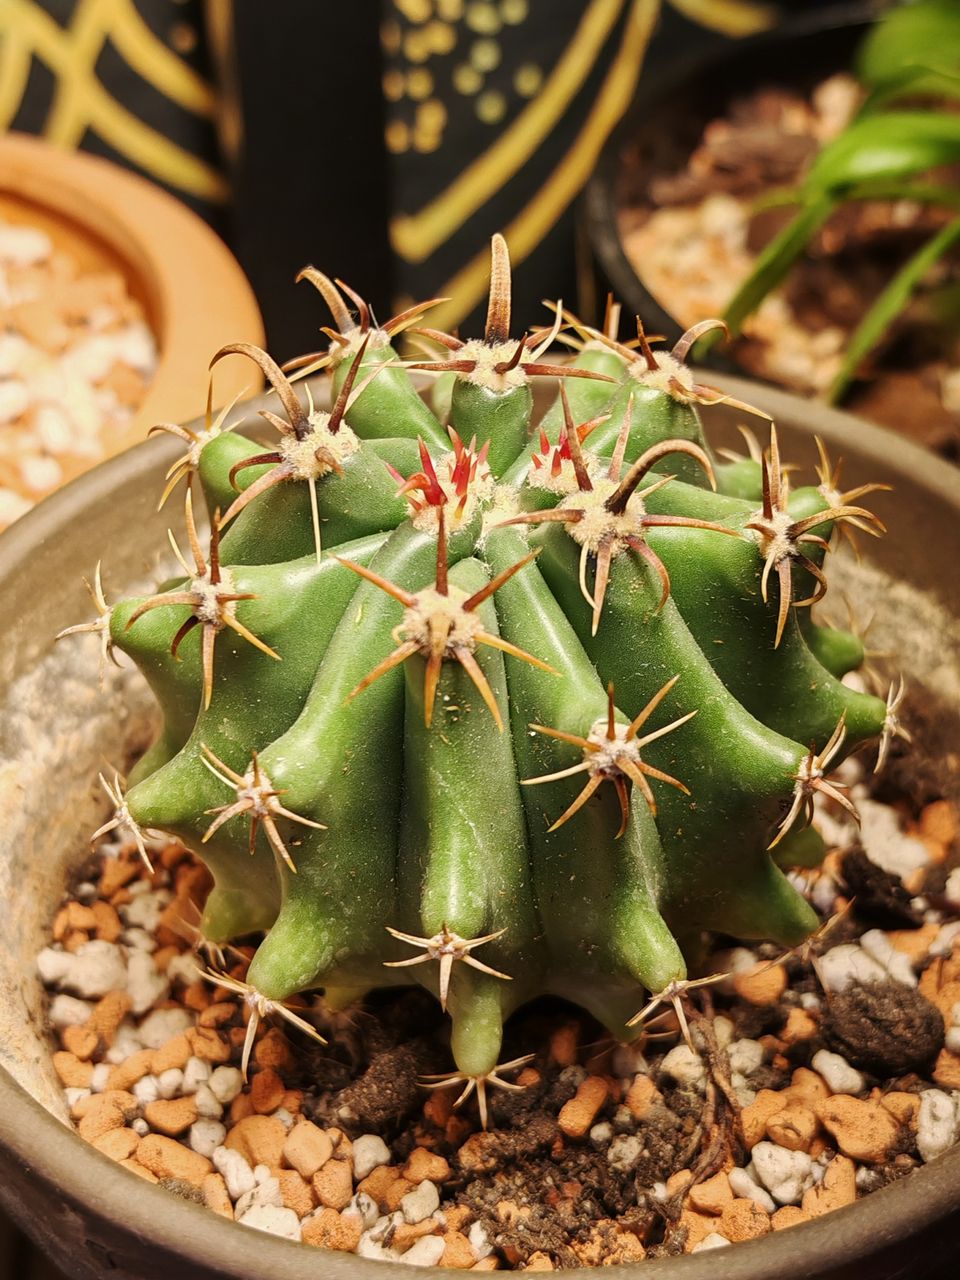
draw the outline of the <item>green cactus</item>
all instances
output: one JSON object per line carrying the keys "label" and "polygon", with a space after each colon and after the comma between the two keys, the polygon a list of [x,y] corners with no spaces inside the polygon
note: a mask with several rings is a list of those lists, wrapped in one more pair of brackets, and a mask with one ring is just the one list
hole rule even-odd
{"label": "green cactus", "polygon": [[[98,620],[82,627],[134,658],[164,711],[163,731],[133,775],[112,822],[172,833],[207,862],[215,881],[200,928],[210,946],[264,931],[245,981],[219,976],[249,998],[251,1045],[258,1018],[306,989],[322,988],[331,1007],[344,1007],[372,987],[417,980],[438,996],[452,1023],[453,1081],[477,1093],[484,1122],[488,1087],[509,1087],[499,1063],[503,1021],[522,1003],[545,991],[577,1001],[623,1040],[655,1004],[683,999],[688,968],[706,930],[796,945],[818,926],[815,914],[779,868],[823,852],[805,829],[817,791],[853,806],[826,771],[858,744],[899,731],[895,707],[839,682],[863,654],[854,637],[808,623],[796,610],[824,593],[823,557],[841,525],[879,534],[878,518],[855,503],[866,490],[841,495],[824,454],[820,488],[787,489],[772,428],[769,451],[715,466],[696,407],[722,398],[697,382],[683,360],[701,325],[668,354],[617,340],[617,308],[599,332],[560,312],[552,328],[510,339],[510,273],[505,241],[495,236],[486,336],[468,342],[420,326],[420,338],[445,348],[444,358],[414,365],[439,375],[450,424],[445,431],[416,390],[391,339],[424,319],[424,305],[377,329],[363,300],[356,320],[340,290],[312,267],[305,273],[334,311],[330,352],[295,362],[299,372],[330,366],[332,410],[319,410],[263,351],[242,344],[222,349],[257,361],[286,416],[264,411],[280,438],[269,450],[224,428],[224,415],[198,432],[172,427],[188,443],[167,484],[187,477],[185,578],[149,597],[108,607],[97,584]],[[532,422],[532,378],[559,377],[560,392],[536,431]],[[214,529],[208,551],[200,545],[189,494],[194,475],[202,486]],[[561,330],[577,351],[574,363],[543,359]]]}

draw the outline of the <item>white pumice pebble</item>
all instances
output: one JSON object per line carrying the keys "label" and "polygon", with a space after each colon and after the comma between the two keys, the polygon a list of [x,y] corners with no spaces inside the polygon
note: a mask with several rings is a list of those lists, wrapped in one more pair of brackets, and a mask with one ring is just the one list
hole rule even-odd
{"label": "white pumice pebble", "polygon": [[162,1072],[157,1078],[157,1087],[161,1098],[169,1100],[181,1095],[183,1080],[183,1071],[178,1068],[171,1068]]}
{"label": "white pumice pebble", "polygon": [[53,252],[53,244],[49,235],[41,229],[19,224],[2,224],[0,228],[0,260],[9,265],[19,267],[35,266],[48,260]]}
{"label": "white pumice pebble", "polygon": [[136,1117],[131,1124],[131,1128],[141,1137],[147,1136],[150,1132],[150,1127],[146,1120],[141,1117]]}
{"label": "white pumice pebble", "polygon": [[428,1266],[432,1267],[438,1265],[445,1248],[445,1242],[441,1237],[428,1235],[420,1238],[407,1250],[402,1254],[399,1260],[402,1264],[410,1266]]}
{"label": "white pumice pebble", "polygon": [[945,1152],[956,1140],[958,1135],[958,1111],[955,1098],[938,1088],[922,1091],[917,1119],[917,1147],[923,1162],[929,1162]]}
{"label": "white pumice pebble", "polygon": [[140,1040],[145,1048],[158,1049],[167,1042],[194,1025],[195,1019],[188,1010],[177,1008],[155,1010],[148,1014],[139,1025]]}
{"label": "white pumice pebble", "polygon": [[828,991],[840,993],[855,985],[873,982],[882,982],[888,979],[887,970],[855,943],[845,943],[832,948],[819,957],[818,970],[824,985]]}
{"label": "white pumice pebble", "polygon": [[64,1091],[64,1095],[68,1106],[71,1110],[82,1099],[91,1096],[91,1091],[89,1088],[67,1087]]}
{"label": "white pumice pebble", "polygon": [[271,1178],[271,1171],[268,1165],[264,1164],[257,1164],[253,1169],[254,1178],[257,1185],[262,1185]]}
{"label": "white pumice pebble", "polygon": [[110,1064],[103,1062],[95,1065],[93,1069],[90,1086],[92,1092],[97,1093],[103,1092],[108,1086],[108,1081],[112,1068]]}
{"label": "white pumice pebble", "polygon": [[223,1105],[213,1092],[208,1084],[202,1082],[197,1085],[195,1093],[198,1115],[204,1118],[219,1119],[223,1112]]}
{"label": "white pumice pebble", "polygon": [[773,1213],[777,1206],[768,1191],[764,1188],[743,1168],[733,1168],[728,1173],[728,1180],[731,1190],[739,1197],[752,1200],[769,1213]]}
{"label": "white pumice pebble", "polygon": [[739,1039],[730,1044],[726,1051],[731,1071],[739,1073],[746,1078],[763,1063],[764,1054],[763,1046],[753,1039]]}
{"label": "white pumice pebble", "polygon": [[360,1219],[365,1229],[372,1227],[379,1217],[379,1210],[376,1202],[366,1192],[357,1192],[346,1207],[343,1213],[355,1213]]}
{"label": "white pumice pebble", "polygon": [[243,1077],[241,1071],[235,1067],[222,1065],[216,1067],[211,1074],[209,1080],[209,1089],[219,1103],[228,1104],[234,1100],[243,1089]]}
{"label": "white pumice pebble", "polygon": [[619,1135],[611,1141],[607,1150],[606,1158],[611,1167],[619,1171],[628,1172],[638,1163],[643,1151],[643,1142],[637,1135]]}
{"label": "white pumice pebble", "polygon": [[131,1020],[124,1020],[118,1029],[112,1047],[106,1051],[105,1058],[112,1065],[117,1065],[123,1062],[134,1053],[144,1047],[137,1027]]}
{"label": "white pumice pebble", "polygon": [[480,1221],[476,1221],[470,1227],[467,1233],[469,1242],[479,1262],[493,1253],[493,1246],[483,1225]]}
{"label": "white pumice pebble", "polygon": [[47,947],[38,954],[37,963],[41,978],[46,984],[82,997],[99,998],[113,990],[122,989],[127,985],[127,968],[122,951],[116,944],[100,940],[93,940],[81,945],[74,953]]}
{"label": "white pumice pebble", "polygon": [[253,1190],[256,1184],[253,1172],[249,1164],[239,1151],[221,1146],[215,1149],[211,1157],[214,1167],[223,1177],[231,1200],[236,1202],[244,1195]]}
{"label": "white pumice pebble", "polygon": [[855,1096],[863,1092],[866,1087],[866,1078],[840,1055],[824,1049],[815,1053],[811,1061],[811,1066],[821,1077],[833,1093],[851,1094]]}
{"label": "white pumice pebble", "polygon": [[156,970],[151,953],[137,951],[130,954],[126,987],[133,1002],[132,1009],[133,1014],[143,1014],[158,1001],[166,996],[170,988],[169,980]]}
{"label": "white pumice pebble", "polygon": [[909,958],[906,954],[894,948],[886,934],[881,929],[873,929],[864,933],[860,939],[861,948],[882,966],[891,979],[911,987],[917,987],[917,978]]}
{"label": "white pumice pebble", "polygon": [[131,1092],[143,1106],[160,1099],[160,1089],[159,1082],[156,1076],[148,1074],[132,1085]]}
{"label": "white pumice pebble", "polygon": [[160,922],[161,915],[170,902],[172,895],[168,890],[161,889],[135,896],[132,901],[120,908],[120,916],[128,925],[138,927],[150,933],[155,932]]}
{"label": "white pumice pebble", "polygon": [[430,1217],[439,1207],[439,1194],[436,1186],[431,1180],[425,1179],[412,1191],[406,1194],[400,1201],[400,1208],[406,1223],[413,1225]]}
{"label": "white pumice pebble", "polygon": [[614,1134],[613,1125],[607,1121],[603,1121],[591,1127],[589,1134],[589,1140],[596,1146],[605,1146],[611,1142]]}
{"label": "white pumice pebble", "polygon": [[49,1009],[49,1018],[52,1026],[58,1030],[71,1026],[79,1026],[85,1024],[93,1010],[93,1004],[66,994],[57,994],[51,1002]]}
{"label": "white pumice pebble", "polygon": [[248,1210],[243,1216],[238,1216],[236,1220],[245,1226],[295,1241],[301,1241],[301,1223],[293,1209],[271,1205],[256,1205]]}
{"label": "white pumice pebble", "polygon": [[155,940],[149,932],[137,927],[133,927],[125,930],[121,936],[121,941],[128,949],[146,952],[152,952],[157,949]]}
{"label": "white pumice pebble", "polygon": [[364,1134],[353,1141],[353,1166],[355,1179],[358,1183],[365,1178],[378,1166],[389,1164],[391,1160],[391,1152],[384,1140],[377,1135],[371,1134]]}
{"label": "white pumice pebble", "polygon": [[960,867],[952,870],[947,877],[944,890],[944,895],[953,906],[960,906]]}
{"label": "white pumice pebble", "polygon": [[802,1151],[792,1151],[768,1141],[761,1141],[755,1145],[752,1151],[752,1163],[760,1181],[779,1205],[798,1204],[804,1192],[813,1184],[811,1156]]}
{"label": "white pumice pebble", "polygon": [[960,1056],[960,1027],[954,1026],[947,1030],[945,1038],[945,1046],[949,1052]]}
{"label": "white pumice pebble", "polygon": [[661,1072],[680,1083],[704,1090],[706,1077],[706,1068],[701,1058],[685,1044],[679,1044],[667,1053],[660,1064]]}
{"label": "white pumice pebble", "polygon": [[859,805],[861,822],[860,839],[867,857],[883,870],[902,879],[908,878],[911,874],[929,865],[932,856],[920,840],[903,833],[898,815],[892,808],[869,799],[863,799]]}
{"label": "white pumice pebble", "polygon": [[729,1239],[717,1232],[711,1232],[692,1248],[691,1253],[703,1252],[727,1246],[731,1243]]}
{"label": "white pumice pebble", "polygon": [[735,1028],[733,1023],[730,1019],[723,1015],[718,1015],[713,1020],[714,1033],[718,1044],[720,1048],[726,1048],[732,1044],[735,1033]]}
{"label": "white pumice pebble", "polygon": [[211,1068],[210,1064],[192,1055],[183,1070],[182,1092],[186,1095],[196,1093],[201,1084],[208,1084],[211,1074]]}
{"label": "white pumice pebble", "polygon": [[292,1129],[295,1121],[294,1116],[285,1108],[281,1107],[276,1109],[273,1113],[274,1118],[280,1121],[288,1132]]}
{"label": "white pumice pebble", "polygon": [[215,1150],[222,1144],[226,1134],[226,1128],[221,1122],[210,1119],[198,1119],[188,1130],[188,1141],[192,1150],[207,1158],[211,1158]]}

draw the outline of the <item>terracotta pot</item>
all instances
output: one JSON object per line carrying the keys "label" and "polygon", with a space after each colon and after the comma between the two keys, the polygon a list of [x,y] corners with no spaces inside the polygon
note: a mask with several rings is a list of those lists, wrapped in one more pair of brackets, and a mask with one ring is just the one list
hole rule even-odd
{"label": "terracotta pot", "polygon": [[[55,631],[89,615],[81,580],[103,552],[108,599],[155,581],[168,513],[156,514],[156,495],[176,442],[156,439],[103,465],[50,498],[0,538],[0,615],[7,620],[0,678],[0,771],[5,817],[0,833],[0,896],[7,905],[0,966],[0,1142],[4,1153],[0,1202],[71,1277],[151,1280],[378,1280],[411,1275],[407,1268],[314,1249],[241,1228],[159,1187],[145,1184],[87,1145],[66,1125],[63,1098],[51,1067],[35,961],[72,869],[85,857],[87,835],[102,818],[92,783],[105,758],[120,765],[144,741],[150,720],[150,700],[138,675],[110,670],[103,694],[97,692],[97,647],[93,640],[53,646]],[[960,738],[960,603],[954,586],[960,554],[960,472],[891,434],[852,418],[743,381],[723,379],[728,392],[757,403],[775,415],[787,455],[808,466],[814,460],[813,429],[847,459],[847,482],[886,481],[896,486],[882,511],[894,532],[883,541],[865,540],[863,564],[836,555],[832,591],[876,608],[876,646],[894,649],[926,727],[919,749],[941,777],[932,784],[956,795]],[[661,1280],[760,1280],[801,1275],[809,1280],[887,1280],[922,1274],[926,1280],[956,1276],[960,1258],[960,1145],[943,1157],[861,1202],[813,1222],[726,1250],[605,1271],[602,1276]],[[712,439],[733,438],[734,414],[719,408],[711,416]],[[600,1274],[579,1268],[566,1274],[584,1280]]]}
{"label": "terracotta pot", "polygon": [[[122,274],[133,297],[139,301],[159,346],[159,365],[133,420],[104,439],[104,457],[142,441],[149,426],[161,421],[186,422],[201,411],[209,359],[225,342],[241,340],[263,343],[263,327],[254,295],[238,263],[219,237],[190,209],[148,181],[108,161],[87,154],[65,152],[38,138],[12,134],[0,138],[0,220],[32,225],[48,231],[56,247],[68,251],[87,270],[112,270]],[[260,389],[253,365],[238,360],[224,362],[217,372],[216,401],[223,404],[245,388]],[[59,458],[69,480],[90,463],[70,456]]]}

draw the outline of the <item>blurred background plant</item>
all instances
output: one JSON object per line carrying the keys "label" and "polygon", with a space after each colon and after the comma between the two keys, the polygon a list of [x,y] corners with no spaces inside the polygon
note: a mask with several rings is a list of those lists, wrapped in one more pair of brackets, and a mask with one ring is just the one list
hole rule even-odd
{"label": "blurred background plant", "polygon": [[894,321],[916,302],[925,283],[930,284],[922,300],[923,313],[955,337],[960,321],[960,280],[930,280],[932,268],[960,242],[960,187],[956,182],[960,154],[960,6],[956,0],[918,0],[892,9],[867,35],[857,53],[853,68],[865,95],[850,124],[818,151],[800,187],[775,192],[760,200],[757,207],[796,206],[796,214],[767,245],[726,310],[725,317],[733,335],[740,333],[745,319],[781,281],[821,227],[844,203],[905,200],[943,212],[943,220],[883,287],[852,334],[842,361],[828,388],[828,399],[835,403],[843,397],[864,360],[885,337]]}

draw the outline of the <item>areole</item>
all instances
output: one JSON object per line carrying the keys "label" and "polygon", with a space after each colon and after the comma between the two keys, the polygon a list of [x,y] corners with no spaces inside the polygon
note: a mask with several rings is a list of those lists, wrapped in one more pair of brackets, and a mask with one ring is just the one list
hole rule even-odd
{"label": "areole", "polygon": [[[154,509],[163,470],[175,456],[176,442],[153,441],[105,464],[49,500],[0,538],[0,605],[8,625],[0,679],[0,792],[5,802],[0,848],[0,889],[8,907],[0,955],[0,1137],[5,1153],[0,1200],[70,1277],[160,1280],[175,1274],[187,1280],[338,1280],[387,1277],[393,1265],[329,1253],[243,1230],[161,1188],[141,1183],[83,1142],[63,1123],[63,1106],[48,1060],[34,956],[99,810],[88,783],[105,758],[119,765],[146,740],[146,701],[130,674],[110,676],[101,699],[96,699],[96,646],[53,647],[53,634],[85,613],[82,575],[92,576],[98,547],[112,548],[104,570],[109,594],[134,588],[155,572],[153,554],[168,520]],[[894,535],[869,549],[862,569],[847,561],[841,580],[843,592],[876,605],[879,626],[894,638],[913,699],[933,701],[921,749],[947,792],[960,793],[955,763],[960,747],[960,609],[951,590],[959,553],[960,474],[928,454],[851,417],[731,378],[720,387],[732,397],[755,402],[775,417],[785,447],[804,464],[814,460],[813,430],[822,436],[833,454],[844,453],[852,482],[863,472],[897,487],[885,509]],[[960,1222],[960,1148],[900,1182],[824,1219],[724,1251],[721,1265],[728,1280],[798,1275],[825,1280],[870,1275],[887,1280],[921,1270],[925,1278],[955,1274],[958,1258],[957,1227]],[[644,1275],[703,1280],[717,1272],[718,1258],[706,1254],[641,1264]],[[635,1266],[610,1268],[612,1277],[637,1274]],[[568,1273],[586,1280],[587,1269]]]}

